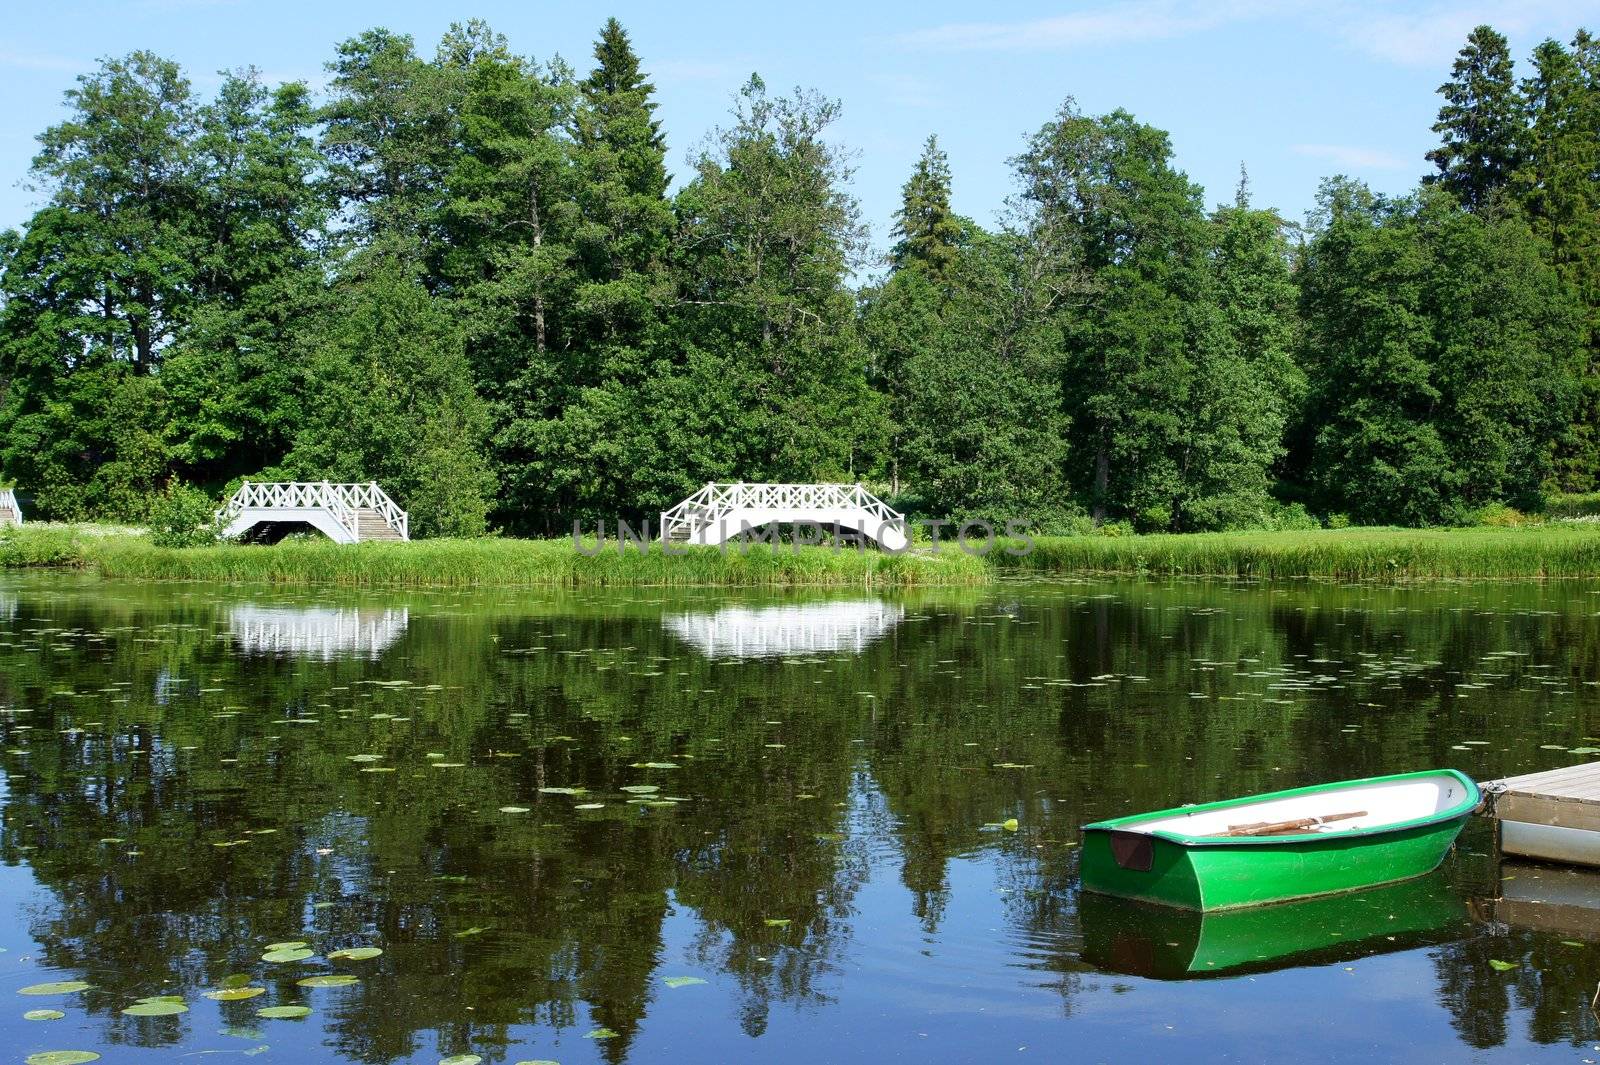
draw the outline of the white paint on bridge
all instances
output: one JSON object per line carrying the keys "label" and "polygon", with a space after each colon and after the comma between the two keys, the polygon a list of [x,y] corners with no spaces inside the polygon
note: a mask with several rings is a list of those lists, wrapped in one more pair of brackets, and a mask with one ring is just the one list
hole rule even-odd
{"label": "white paint on bridge", "polygon": [[245,482],[218,514],[224,525],[223,536],[238,537],[263,524],[298,523],[313,527],[339,543],[347,544],[370,540],[409,540],[408,516],[375,482],[359,483],[305,482]]}
{"label": "white paint on bridge", "polygon": [[20,525],[24,524],[21,507],[13,490],[8,488],[0,488],[0,527],[11,525]]}
{"label": "white paint on bridge", "polygon": [[886,550],[897,552],[908,546],[907,521],[860,484],[708,483],[696,493],[660,515],[660,534],[665,541],[715,546],[773,523],[807,524],[862,535]]}

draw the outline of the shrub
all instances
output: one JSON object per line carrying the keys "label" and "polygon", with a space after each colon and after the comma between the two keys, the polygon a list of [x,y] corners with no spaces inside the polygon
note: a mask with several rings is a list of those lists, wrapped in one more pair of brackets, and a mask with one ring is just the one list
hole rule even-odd
{"label": "shrub", "polygon": [[1532,523],[1532,519],[1516,509],[1505,504],[1495,503],[1482,507],[1472,514],[1468,524],[1498,527],[1518,527]]}
{"label": "shrub", "polygon": [[152,504],[150,519],[150,541],[160,547],[196,547],[214,543],[219,539],[220,526],[215,513],[217,505],[205,492],[187,485],[173,484]]}

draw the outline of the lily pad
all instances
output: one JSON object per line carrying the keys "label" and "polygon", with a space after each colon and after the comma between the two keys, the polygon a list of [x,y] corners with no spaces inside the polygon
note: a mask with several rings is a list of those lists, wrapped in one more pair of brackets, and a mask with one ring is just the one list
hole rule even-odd
{"label": "lily pad", "polygon": [[146,1017],[169,1016],[188,1012],[188,1007],[181,1002],[175,1002],[164,996],[141,1000],[121,1011],[124,1015]]}
{"label": "lily pad", "polygon": [[578,804],[574,806],[574,810],[595,810],[604,808],[605,803],[586,803],[584,804]]}
{"label": "lily pad", "polygon": [[701,978],[693,976],[673,976],[663,978],[663,982],[670,988],[674,989],[689,986],[706,984],[708,982]]}
{"label": "lily pad", "polygon": [[659,786],[653,785],[628,785],[618,789],[624,792],[636,795],[647,795],[659,792]]}
{"label": "lily pad", "polygon": [[368,946],[343,949],[330,952],[327,956],[329,960],[344,960],[355,961],[366,960],[380,956],[384,951],[380,948]]}
{"label": "lily pad", "polygon": [[220,982],[220,986],[225,989],[245,987],[251,983],[252,976],[248,974],[238,973],[225,976]]}
{"label": "lily pad", "polygon": [[1509,971],[1518,968],[1517,964],[1513,962],[1496,959],[1490,959],[1488,963],[1492,968],[1498,971]]}
{"label": "lily pad", "polygon": [[258,1016],[268,1019],[298,1019],[306,1017],[312,1012],[309,1007],[301,1005],[282,1005],[262,1008],[256,1012]]}
{"label": "lily pad", "polygon": [[680,768],[677,763],[669,762],[640,762],[631,764],[631,768],[656,769],[661,769],[663,770]]}
{"label": "lily pad", "polygon": [[59,1010],[51,1009],[35,1009],[26,1011],[23,1015],[23,1019],[33,1021],[59,1020],[65,1017],[65,1013]]}
{"label": "lily pad", "polygon": [[18,990],[19,994],[34,996],[74,993],[88,989],[93,985],[83,981],[60,981],[29,985]]}
{"label": "lily pad", "polygon": [[268,944],[264,949],[268,951],[301,949],[310,945],[304,941],[285,941]]}
{"label": "lily pad", "polygon": [[619,1033],[607,1027],[598,1027],[587,1033],[583,1038],[598,1040],[604,1040],[618,1037]]}
{"label": "lily pad", "polygon": [[359,978],[353,975],[345,974],[325,974],[296,980],[297,986],[312,988],[339,987],[359,983]]}
{"label": "lily pad", "polygon": [[464,938],[479,935],[489,930],[486,926],[473,926],[466,929],[453,933],[453,938]]}
{"label": "lily pad", "polygon": [[530,808],[526,807],[513,805],[499,807],[499,812],[511,814],[522,814],[530,812]]}
{"label": "lily pad", "polygon": [[77,1050],[57,1050],[34,1053],[25,1058],[26,1065],[80,1065],[100,1059],[100,1054],[94,1052]]}
{"label": "lily pad", "polygon": [[1001,823],[1001,827],[1006,830],[1014,832],[1019,830],[1019,821],[1015,818],[1011,818]]}
{"label": "lily pad", "polygon": [[203,997],[216,1001],[241,1001],[250,999],[265,993],[266,988],[259,986],[243,986],[241,987],[228,987],[217,990],[205,992]]}
{"label": "lily pad", "polygon": [[304,960],[313,956],[313,951],[304,947],[270,950],[262,955],[262,960],[271,963],[290,963]]}
{"label": "lily pad", "polygon": [[347,760],[359,763],[368,763],[380,761],[383,756],[375,754],[356,754],[347,756]]}
{"label": "lily pad", "polygon": [[763,923],[768,927],[779,928],[790,926],[792,919],[772,918],[766,918]]}
{"label": "lily pad", "polygon": [[481,1056],[474,1054],[467,1053],[461,1054],[453,1055],[440,1059],[439,1065],[479,1065],[482,1061]]}
{"label": "lily pad", "polygon": [[542,787],[537,790],[542,794],[556,794],[573,796],[585,793],[587,789],[570,787]]}

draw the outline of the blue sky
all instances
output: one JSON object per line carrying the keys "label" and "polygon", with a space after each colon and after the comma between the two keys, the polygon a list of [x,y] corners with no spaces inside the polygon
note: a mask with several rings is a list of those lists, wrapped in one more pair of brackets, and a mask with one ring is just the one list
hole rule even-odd
{"label": "blue sky", "polygon": [[7,0],[0,35],[0,228],[24,223],[40,195],[23,187],[37,132],[62,117],[62,92],[99,57],[148,47],[180,61],[203,93],[211,90],[218,69],[255,65],[271,80],[305,79],[319,85],[334,43],[376,24],[413,35],[426,56],[451,21],[480,16],[509,38],[516,51],[542,59],[558,54],[587,70],[594,33],[608,14],[622,19],[657,86],[673,171],[684,174],[689,153],[726,114],[732,92],[755,70],[774,88],[809,86],[844,101],[835,138],[857,152],[854,188],[878,245],[884,245],[900,188],[927,134],[936,132],[951,158],[957,210],[990,223],[1012,187],[1007,160],[1070,94],[1090,113],[1122,107],[1171,133],[1179,166],[1205,188],[1208,205],[1231,197],[1241,161],[1249,168],[1256,202],[1299,220],[1310,206],[1320,177],[1347,172],[1386,192],[1404,192],[1425,169],[1440,85],[1469,28],[1485,20],[1509,36],[1518,62],[1546,35],[1568,40],[1580,24],[1600,31],[1600,0],[1514,0],[1405,4],[1358,0],[1156,0],[976,4],[931,0],[760,2],[615,2],[608,5],[490,0],[459,4],[402,0],[56,0],[39,4]]}

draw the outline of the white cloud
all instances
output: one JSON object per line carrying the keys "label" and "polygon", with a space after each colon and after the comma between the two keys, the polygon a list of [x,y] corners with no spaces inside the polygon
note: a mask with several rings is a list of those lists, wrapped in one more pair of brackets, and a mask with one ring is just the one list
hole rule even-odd
{"label": "white cloud", "polygon": [[1341,167],[1353,170],[1387,170],[1404,169],[1415,164],[1382,150],[1358,146],[1327,144],[1296,144],[1290,150],[1299,155],[1328,160]]}
{"label": "white cloud", "polygon": [[1094,8],[1062,15],[1024,21],[952,23],[904,33],[897,38],[898,43],[913,48],[956,51],[999,50],[1057,50],[1178,37],[1239,21],[1283,13],[1303,6],[1298,0],[1213,0],[1207,3],[1190,0],[1142,0],[1138,2]]}
{"label": "white cloud", "polygon": [[1486,23],[1507,35],[1550,35],[1565,38],[1594,13],[1593,4],[1568,0],[1501,0],[1495,3],[1442,3],[1409,12],[1397,12],[1383,6],[1352,4],[1331,8],[1335,31],[1359,49],[1375,57],[1403,65],[1439,67],[1448,65],[1473,27]]}
{"label": "white cloud", "polygon": [[1486,22],[1506,34],[1567,36],[1594,13],[1594,0],[1450,0],[1403,10],[1383,0],[1210,0],[1136,0],[1125,4],[1105,3],[1056,16],[1029,20],[950,23],[907,32],[894,38],[903,47],[932,51],[1054,51],[1171,39],[1249,22],[1287,22],[1299,33],[1331,35],[1376,58],[1401,65],[1447,65],[1473,27]]}

